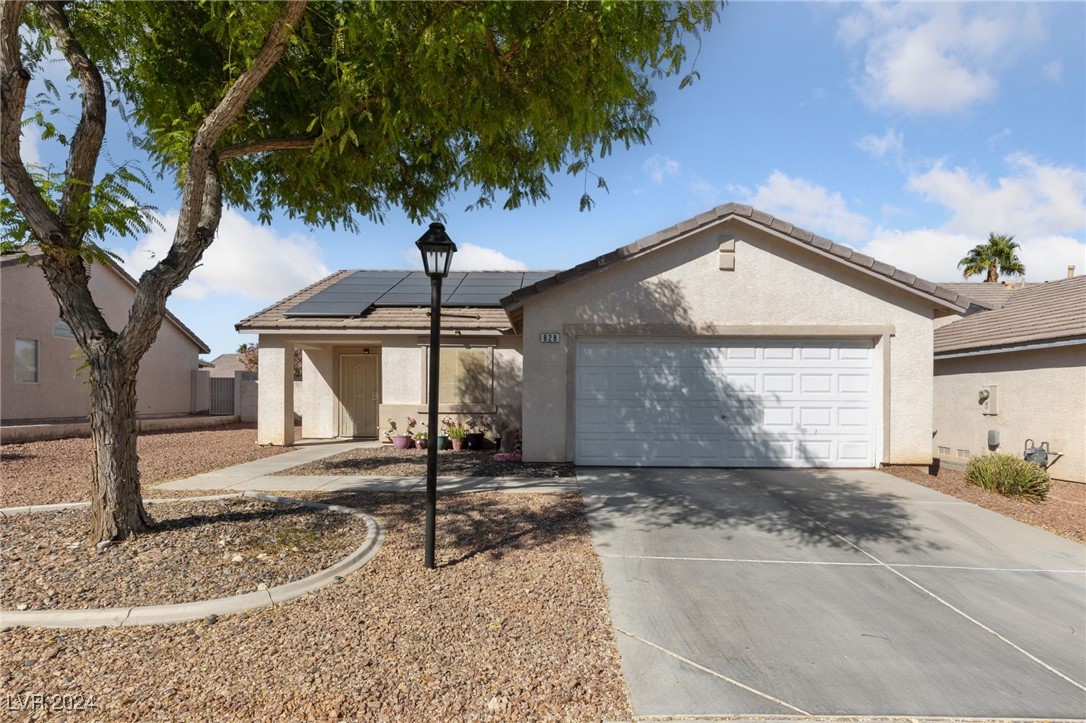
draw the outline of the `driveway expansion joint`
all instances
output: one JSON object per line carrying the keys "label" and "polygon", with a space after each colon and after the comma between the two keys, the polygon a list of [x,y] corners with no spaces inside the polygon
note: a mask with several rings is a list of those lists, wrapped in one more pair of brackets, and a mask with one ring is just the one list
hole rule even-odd
{"label": "driveway expansion joint", "polygon": [[[252,491],[243,493],[199,498],[183,498],[183,501],[208,500],[248,497],[270,502],[331,511],[361,517],[367,528],[364,542],[340,561],[310,576],[267,589],[222,598],[173,604],[77,610],[45,610],[23,611],[0,610],[0,628],[25,627],[63,628],[126,627],[138,625],[170,624],[259,609],[285,603],[307,593],[321,589],[368,563],[382,547],[385,533],[383,526],[373,517],[355,508],[299,500]],[[88,507],[90,502],[48,506],[52,509]],[[30,513],[33,508],[15,508],[24,513]],[[182,501],[158,499],[146,502]],[[5,515],[11,510],[0,510]],[[41,507],[32,511],[45,511]]]}

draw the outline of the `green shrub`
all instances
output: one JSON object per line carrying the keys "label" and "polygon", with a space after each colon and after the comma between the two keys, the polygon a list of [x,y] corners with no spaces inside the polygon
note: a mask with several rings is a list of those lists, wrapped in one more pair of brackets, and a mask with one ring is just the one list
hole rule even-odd
{"label": "green shrub", "polygon": [[968,482],[1001,494],[1035,500],[1044,500],[1051,486],[1050,476],[1045,469],[1036,464],[1010,454],[993,454],[970,458],[966,468],[966,478]]}

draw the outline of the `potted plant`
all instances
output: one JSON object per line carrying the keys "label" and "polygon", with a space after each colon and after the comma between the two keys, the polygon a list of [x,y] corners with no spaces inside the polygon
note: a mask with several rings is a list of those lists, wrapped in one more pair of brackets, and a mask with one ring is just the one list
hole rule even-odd
{"label": "potted plant", "polygon": [[428,445],[428,434],[425,432],[418,432],[414,434],[414,442],[415,446],[419,449],[427,449]]}
{"label": "potted plant", "polygon": [[503,431],[500,420],[491,416],[481,418],[480,425],[483,430],[485,435],[490,438],[496,450],[500,450]]}
{"label": "potted plant", "polygon": [[484,432],[477,429],[478,424],[473,417],[469,417],[464,421],[465,433],[465,447],[469,450],[481,450],[485,436]]}
{"label": "potted plant", "polygon": [[389,428],[385,436],[391,441],[395,449],[400,450],[409,449],[414,446],[411,429],[418,423],[412,418],[407,416],[406,429],[401,433],[398,429],[397,424],[393,419],[389,418],[386,422]]}
{"label": "potted plant", "polygon": [[455,421],[447,416],[443,421],[446,429],[447,435],[454,451],[459,450],[463,447],[465,438],[467,434],[467,429],[464,423]]}

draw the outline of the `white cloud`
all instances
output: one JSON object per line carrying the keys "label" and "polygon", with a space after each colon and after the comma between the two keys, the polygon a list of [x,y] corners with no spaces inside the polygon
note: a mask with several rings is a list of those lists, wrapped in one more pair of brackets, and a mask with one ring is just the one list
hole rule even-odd
{"label": "white cloud", "polygon": [[928,201],[941,205],[951,212],[951,218],[945,227],[948,231],[986,237],[989,231],[1027,236],[1045,236],[1080,231],[1086,224],[1086,172],[1080,169],[1041,163],[1026,154],[1012,154],[1005,158],[1010,172],[993,183],[982,175],[976,175],[960,167],[949,168],[940,160],[929,171],[908,177],[907,188],[918,193]]}
{"label": "white cloud", "polygon": [[1008,128],[1004,128],[1003,130],[990,136],[987,140],[988,147],[994,147],[1012,135],[1012,131]]}
{"label": "white cloud", "polygon": [[986,241],[990,232],[1012,234],[1020,245],[1019,256],[1026,268],[1026,280],[1039,281],[1065,278],[1067,265],[1075,265],[1080,273],[1086,270],[1086,244],[1081,240],[1086,223],[1086,171],[1042,163],[1029,156],[1014,153],[1006,158],[1008,172],[993,183],[984,176],[938,162],[928,171],[912,175],[907,182],[907,188],[921,195],[925,200],[943,207],[949,212],[949,219],[942,227],[907,230],[879,228],[863,249],[865,253],[933,281],[960,280],[957,263],[971,248]]}
{"label": "white cloud", "polygon": [[36,134],[38,129],[36,125],[25,126],[21,134],[20,155],[25,165],[41,165],[41,160],[38,145],[38,138]]}
{"label": "white cloud", "polygon": [[[273,301],[296,291],[331,273],[321,260],[321,250],[313,239],[296,233],[280,236],[274,229],[252,223],[233,209],[224,209],[216,238],[188,279],[174,292],[180,297],[203,299],[210,295],[235,295],[258,301]],[[177,211],[171,211],[161,218],[165,230],[156,230],[141,238],[131,253],[122,253],[123,265],[136,278],[168,253],[178,218]]]}
{"label": "white cloud", "polygon": [[452,268],[457,271],[492,270],[507,270],[516,271],[527,270],[527,265],[522,261],[508,257],[498,250],[469,243],[458,244],[458,250],[453,257]]}
{"label": "white cloud", "polygon": [[775,169],[764,185],[759,185],[754,193],[742,188],[736,189],[746,202],[757,209],[777,216],[789,222],[841,242],[848,243],[866,238],[869,231],[870,224],[867,218],[848,209],[846,201],[839,193],[830,193],[826,188],[801,178],[793,178]]}
{"label": "white cloud", "polygon": [[[527,266],[523,261],[514,259],[495,249],[471,243],[458,243],[456,252],[453,256],[451,271],[524,271],[528,270]],[[421,269],[422,265],[420,256],[417,249],[412,246],[401,253],[410,268]]]}
{"label": "white cloud", "polygon": [[881,159],[888,156],[892,158],[900,159],[904,149],[903,142],[903,134],[889,127],[881,137],[870,134],[865,136],[856,142],[856,146],[876,158]]}
{"label": "white cloud", "polygon": [[839,39],[863,52],[862,70],[856,84],[861,94],[872,106],[925,114],[953,114],[994,98],[999,88],[998,73],[1015,61],[1023,50],[1040,42],[1045,37],[1040,11],[1031,4],[995,4],[903,3],[892,5],[864,4],[842,20],[839,26]]}
{"label": "white cloud", "polygon": [[1042,73],[1045,78],[1050,81],[1057,84],[1062,82],[1063,72],[1062,62],[1057,60],[1045,65],[1042,69]]}
{"label": "white cloud", "polygon": [[675,160],[659,154],[655,154],[643,163],[642,168],[649,176],[653,183],[657,185],[661,185],[666,178],[678,175],[680,168],[680,164]]}
{"label": "white cloud", "polygon": [[[909,231],[878,228],[870,242],[860,250],[877,259],[934,282],[959,281],[964,280],[957,264],[973,247],[987,241],[987,233],[974,235],[955,233],[940,229],[920,229]],[[1050,236],[1016,236],[1016,241],[1020,243],[1018,254],[1026,269],[1025,280],[1032,281],[1056,280],[1065,278],[1068,265],[1075,265],[1077,275],[1086,270],[1086,244],[1068,236],[1054,235]]]}

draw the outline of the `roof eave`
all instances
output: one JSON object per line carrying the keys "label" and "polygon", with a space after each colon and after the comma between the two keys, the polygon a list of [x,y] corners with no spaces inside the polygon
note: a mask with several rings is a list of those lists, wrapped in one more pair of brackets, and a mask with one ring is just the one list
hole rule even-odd
{"label": "roof eave", "polygon": [[1086,336],[1031,340],[1007,344],[978,347],[962,347],[934,352],[934,359],[938,360],[1026,351],[1040,350],[1081,345],[1086,345]]}
{"label": "roof eave", "polygon": [[[529,302],[571,280],[590,276],[619,263],[651,252],[731,221],[737,221],[873,278],[885,282],[932,303],[940,310],[964,315],[973,300],[958,294],[951,300],[937,294],[943,288],[897,269],[890,275],[873,270],[876,265],[887,266],[841,245],[835,244],[773,217],[744,206],[728,204],[676,225],[674,232],[662,231],[568,269],[538,283],[514,292],[499,301],[508,314],[521,308]],[[919,280],[934,290],[929,292],[914,285]]]}

